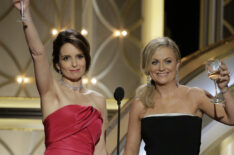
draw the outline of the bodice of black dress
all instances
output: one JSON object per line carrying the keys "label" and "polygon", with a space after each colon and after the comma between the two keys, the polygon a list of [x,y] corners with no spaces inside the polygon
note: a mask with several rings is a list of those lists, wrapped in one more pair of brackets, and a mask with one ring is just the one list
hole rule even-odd
{"label": "bodice of black dress", "polygon": [[148,155],[199,155],[201,140],[201,129],[202,119],[196,116],[184,114],[167,114],[163,115],[150,115],[145,117],[141,119],[141,136],[145,143],[145,150]]}

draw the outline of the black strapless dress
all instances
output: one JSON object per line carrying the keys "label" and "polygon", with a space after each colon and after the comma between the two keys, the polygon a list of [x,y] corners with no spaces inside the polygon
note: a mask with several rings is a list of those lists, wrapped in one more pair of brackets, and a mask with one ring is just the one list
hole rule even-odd
{"label": "black strapless dress", "polygon": [[199,155],[200,150],[201,138],[201,129],[202,119],[196,116],[179,114],[171,114],[169,115],[152,115],[145,117],[141,119],[141,136],[145,143],[145,150],[147,155]]}

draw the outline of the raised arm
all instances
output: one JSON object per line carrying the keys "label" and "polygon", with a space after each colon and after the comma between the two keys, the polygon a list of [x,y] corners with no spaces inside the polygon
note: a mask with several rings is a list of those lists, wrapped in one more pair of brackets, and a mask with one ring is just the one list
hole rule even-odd
{"label": "raised arm", "polygon": [[[35,76],[38,90],[41,96],[47,93],[52,83],[52,75],[49,69],[49,64],[47,59],[45,50],[43,45],[41,41],[37,31],[32,20],[32,19],[29,7],[30,1],[31,0],[24,0],[24,15],[26,19],[26,20],[23,24],[24,31],[26,39],[34,64]],[[20,10],[20,0],[13,0],[13,3],[15,7],[19,10]]]}
{"label": "raised arm", "polygon": [[221,104],[216,104],[210,103],[210,99],[209,97],[210,95],[206,92],[200,93],[200,96],[201,102],[199,105],[201,110],[214,119],[225,124],[230,125],[234,125],[234,97],[231,93],[230,89],[228,88],[228,84],[230,80],[230,72],[229,72],[227,67],[226,66],[223,62],[221,62],[220,71],[220,76],[218,80],[217,79],[217,83],[224,99],[224,106]]}
{"label": "raised arm", "polygon": [[124,155],[138,155],[139,151],[139,149],[141,141],[141,120],[140,115],[142,112],[144,108],[144,107],[140,100],[134,100],[132,104],[132,106],[129,115],[128,132],[127,136],[127,140],[124,151]]}

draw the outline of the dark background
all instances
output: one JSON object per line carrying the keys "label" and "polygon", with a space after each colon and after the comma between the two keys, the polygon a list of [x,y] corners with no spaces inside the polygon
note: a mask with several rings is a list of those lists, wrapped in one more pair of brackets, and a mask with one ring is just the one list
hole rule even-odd
{"label": "dark background", "polygon": [[176,42],[180,49],[182,57],[184,57],[199,49],[199,29],[200,7],[200,1],[198,0],[165,0],[165,27],[164,34],[172,39]]}

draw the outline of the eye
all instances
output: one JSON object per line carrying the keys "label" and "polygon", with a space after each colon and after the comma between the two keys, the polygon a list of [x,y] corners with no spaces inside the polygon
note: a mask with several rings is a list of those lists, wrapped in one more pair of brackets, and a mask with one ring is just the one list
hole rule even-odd
{"label": "eye", "polygon": [[158,64],[158,61],[157,60],[153,60],[152,63],[154,65]]}
{"label": "eye", "polygon": [[66,61],[71,57],[67,56],[64,56],[62,59],[62,60]]}
{"label": "eye", "polygon": [[167,63],[165,64],[169,64],[173,61],[169,59],[168,59],[164,61]]}
{"label": "eye", "polygon": [[77,58],[80,59],[84,58],[84,55],[83,54],[79,54],[78,53]]}

